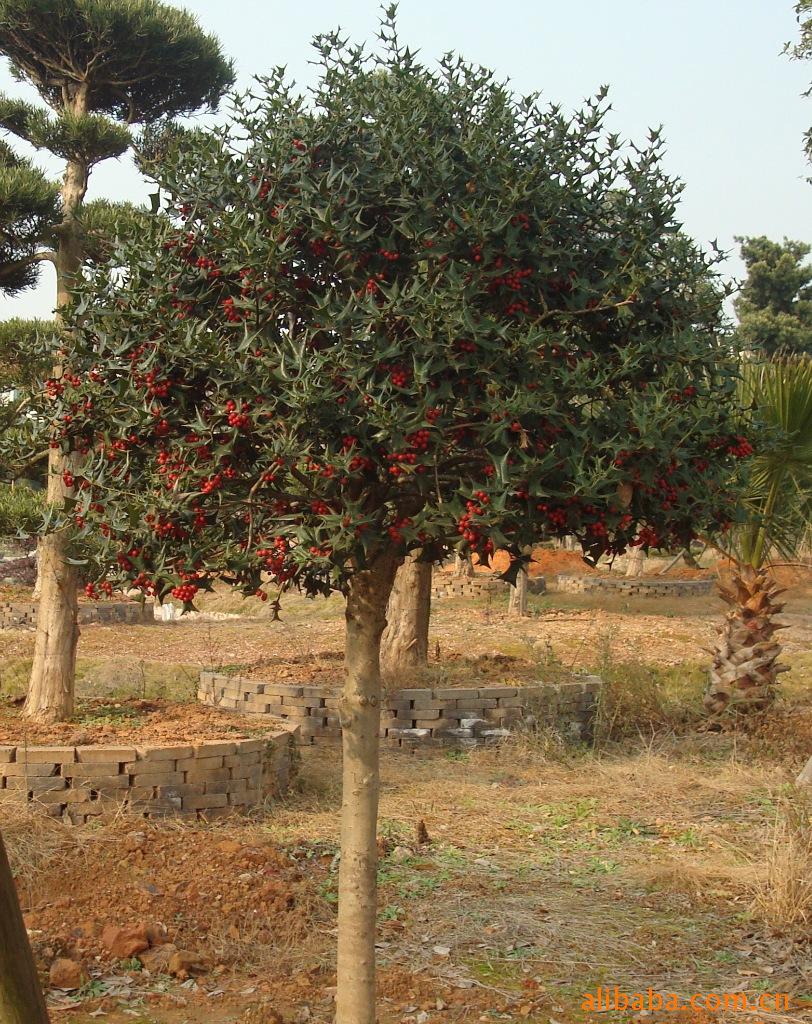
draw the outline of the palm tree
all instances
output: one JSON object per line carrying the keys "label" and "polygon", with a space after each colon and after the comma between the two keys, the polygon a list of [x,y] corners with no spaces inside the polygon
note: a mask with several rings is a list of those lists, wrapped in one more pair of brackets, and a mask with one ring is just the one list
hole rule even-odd
{"label": "palm tree", "polygon": [[720,594],[729,607],[712,650],[713,658],[704,705],[716,720],[726,712],[763,710],[775,699],[777,676],[788,668],[778,661],[782,649],[775,635],[783,627],[775,618],[784,607],[780,590],[769,568],[772,556],[794,558],[809,526],[812,507],[812,357],[786,356],[763,362],[743,364],[741,390],[742,406],[751,411],[752,429],[762,432],[759,454],[753,458],[748,486],[742,498],[743,523],[732,531],[726,551],[736,566],[730,586],[720,585]]}

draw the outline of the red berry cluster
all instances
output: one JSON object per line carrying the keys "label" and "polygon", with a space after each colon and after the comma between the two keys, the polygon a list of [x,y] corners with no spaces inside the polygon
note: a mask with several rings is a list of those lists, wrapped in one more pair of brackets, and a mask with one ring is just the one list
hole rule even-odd
{"label": "red berry cluster", "polygon": [[739,435],[727,445],[727,451],[736,458],[745,458],[751,456],[755,450],[748,440],[743,436]]}
{"label": "red berry cluster", "polygon": [[190,580],[180,585],[175,587],[171,591],[171,595],[186,604],[191,603],[194,599],[200,588]]}
{"label": "red berry cluster", "polygon": [[390,376],[392,384],[396,387],[403,388],[407,386],[411,375],[409,370],[404,367],[400,366],[392,369]]}
{"label": "red berry cluster", "polygon": [[251,420],[248,414],[251,407],[249,402],[242,402],[238,412],[236,401],[229,399],[225,405],[226,410],[228,414],[228,425],[239,430],[245,430],[251,426]]}
{"label": "red berry cluster", "polygon": [[431,435],[430,429],[422,428],[417,431],[408,435],[406,439],[413,449],[418,452],[425,452],[429,446]]}
{"label": "red berry cluster", "polygon": [[458,521],[458,531],[472,547],[478,545],[482,538],[482,533],[473,523],[474,517],[481,517],[486,514],[485,506],[490,503],[490,499],[486,492],[479,490],[474,493],[473,498],[466,502],[466,511]]}
{"label": "red berry cluster", "polygon": [[403,517],[395,520],[393,524],[388,527],[388,535],[395,543],[399,543],[403,540],[401,531],[406,528],[412,525],[412,519],[409,517]]}
{"label": "red berry cluster", "polygon": [[379,255],[389,262],[393,262],[397,261],[400,257],[400,253],[396,251],[389,250],[382,248],[379,251]]}
{"label": "red berry cluster", "polygon": [[524,231],[529,231],[530,224],[530,220],[527,214],[523,213],[518,213],[511,218],[511,224],[515,227],[519,227]]}
{"label": "red berry cluster", "polygon": [[228,297],[221,302],[227,322],[236,323],[242,322],[246,314],[235,307],[235,299],[232,297]]}

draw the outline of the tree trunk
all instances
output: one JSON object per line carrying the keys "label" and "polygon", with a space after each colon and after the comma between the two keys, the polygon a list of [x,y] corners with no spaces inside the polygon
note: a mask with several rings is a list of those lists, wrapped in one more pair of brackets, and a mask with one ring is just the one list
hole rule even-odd
{"label": "tree trunk", "polygon": [[630,546],[627,552],[627,565],[625,573],[626,577],[638,577],[642,575],[646,559],[646,555],[641,546]]}
{"label": "tree trunk", "polygon": [[32,953],[4,844],[0,834],[0,1023],[5,1024],[48,1024],[49,1020]]}
{"label": "tree trunk", "polygon": [[383,634],[381,649],[381,663],[385,672],[392,675],[425,666],[428,660],[428,638],[431,603],[432,563],[418,561],[420,552],[416,552],[406,558],[397,572],[386,612],[387,625]]}
{"label": "tree trunk", "polygon": [[[64,529],[40,538],[38,546],[38,580],[40,592],[35,648],[28,693],[22,715],[41,722],[65,721],[73,712],[76,650],[79,634],[77,623],[77,601],[78,573],[67,561],[68,537]],[[82,264],[82,236],[77,217],[86,193],[88,181],[88,167],[82,161],[68,160],[62,189],[63,219],[58,232],[59,241],[56,261],[57,283],[57,312],[70,302],[73,287]],[[47,503],[58,507],[73,493],[63,484],[63,471],[73,465],[71,458],[64,455],[60,448],[51,448],[49,452]],[[80,88],[71,105],[74,114],[84,114],[87,108],[86,90]],[[62,364],[54,367],[54,378],[60,378],[63,372]]]}
{"label": "tree trunk", "polygon": [[470,555],[463,556],[459,554],[455,554],[452,574],[454,578],[469,578],[474,576],[474,568],[472,559]]}
{"label": "tree trunk", "polygon": [[717,627],[718,637],[714,644],[709,683],[704,699],[704,707],[711,717],[718,719],[727,711],[750,712],[764,710],[775,698],[778,674],[787,670],[787,666],[777,663],[782,647],[774,639],[774,634],[784,627],[773,619],[785,606],[774,599],[782,592],[764,569],[758,570],[746,566],[733,576],[731,587],[719,586],[720,595],[730,607],[722,624]]}
{"label": "tree trunk", "polygon": [[528,614],[528,574],[526,569],[522,568],[518,572],[515,585],[510,588],[508,615],[514,617],[526,617]]}
{"label": "tree trunk", "polygon": [[379,787],[379,738],[381,689],[380,666],[380,643],[385,624],[386,608],[398,564],[393,556],[382,556],[368,569],[357,573],[349,584],[346,609],[345,682],[339,711],[343,733],[343,775],[339,885],[336,1024],[375,1024],[375,964],[377,844],[376,839]]}

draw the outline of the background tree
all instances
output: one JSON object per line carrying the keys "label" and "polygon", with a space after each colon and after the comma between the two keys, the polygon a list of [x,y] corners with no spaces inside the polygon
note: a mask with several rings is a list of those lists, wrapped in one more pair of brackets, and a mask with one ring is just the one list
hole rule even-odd
{"label": "background tree", "polygon": [[[795,6],[796,16],[799,24],[800,36],[798,42],[785,45],[785,52],[789,54],[792,59],[807,60],[812,59],[812,0],[798,0]],[[804,135],[804,146],[808,160],[812,163],[812,127]],[[808,98],[812,93],[812,86],[802,94]]]}
{"label": "background tree", "polygon": [[58,189],[28,161],[15,155],[8,145],[0,138],[0,291],[10,296],[36,283],[38,264],[43,258],[40,252],[43,241],[48,238],[58,215]]}
{"label": "background tree", "polygon": [[812,250],[806,243],[786,240],[781,244],[761,236],[737,239],[741,247],[741,255],[747,269],[747,276],[734,303],[739,322],[737,337],[742,350],[769,356],[779,353],[812,353],[812,265],[805,260]]}
{"label": "background tree", "polygon": [[[411,551],[437,561],[455,549],[487,560],[496,546],[510,552],[519,571],[524,547],[549,536],[577,535],[590,559],[634,545],[680,543],[731,518],[732,499],[726,489],[740,446],[727,403],[735,395],[734,370],[720,332],[721,295],[690,286],[708,276],[709,262],[695,246],[669,247],[680,186],[660,170],[660,141],[629,149],[603,130],[603,95],[572,116],[513,95],[488,72],[449,56],[432,72],[397,42],[391,10],[382,28],[383,53],[370,57],[331,34],[316,41],[322,75],[310,98],[301,98],[277,73],[237,105],[232,129],[177,148],[158,176],[170,206],[148,233],[129,239],[111,258],[124,276],[101,270],[67,315],[74,346],[65,374],[51,384],[53,437],[66,457],[77,450],[85,461],[71,479],[70,521],[104,546],[103,568],[147,594],[171,595],[190,606],[199,590],[221,578],[260,596],[294,586],[310,594],[346,594],[345,685],[341,703],[344,755],[339,913],[337,1019],[340,1024],[373,1024],[375,892],[381,635],[396,568]],[[111,583],[101,574],[92,594]]]}
{"label": "background tree", "polygon": [[[0,54],[7,56],[13,75],[36,88],[46,108],[0,96],[0,127],[65,161],[59,217],[53,222],[41,217],[42,235],[29,241],[37,250],[18,261],[19,274],[35,260],[50,260],[56,268],[58,311],[66,309],[99,229],[111,238],[123,213],[102,202],[82,209],[92,168],[100,161],[122,155],[132,143],[130,127],[215,106],[234,77],[214,38],[203,33],[192,15],[154,0],[0,0]],[[40,599],[34,660],[24,714],[44,721],[64,718],[72,711],[77,628],[76,573],[66,556],[67,539],[63,531],[44,535],[39,547]],[[71,495],[70,470],[56,445],[49,463],[48,502],[56,508]],[[60,387],[61,371],[57,366],[54,387]]]}
{"label": "background tree", "polygon": [[793,559],[812,521],[812,357],[788,357],[760,363],[746,362],[742,368],[741,399],[764,438],[750,468],[749,485],[741,497],[742,513],[740,525],[732,531],[724,548],[736,567],[731,584],[719,589],[729,608],[714,645],[709,684],[705,699],[705,708],[717,720],[727,712],[749,712],[766,709],[775,698],[777,678],[788,667],[779,663],[781,647],[774,636],[782,627],[774,618],[785,607],[777,598],[782,594],[768,568],[771,555]]}

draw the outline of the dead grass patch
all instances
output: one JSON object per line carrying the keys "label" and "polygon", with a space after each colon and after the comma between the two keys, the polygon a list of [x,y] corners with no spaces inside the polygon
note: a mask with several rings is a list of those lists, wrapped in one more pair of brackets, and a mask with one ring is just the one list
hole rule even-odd
{"label": "dead grass patch", "polygon": [[780,934],[809,935],[812,924],[812,805],[808,796],[800,791],[793,790],[779,801],[770,838],[767,846],[765,870],[754,886],[752,909],[772,930]]}

